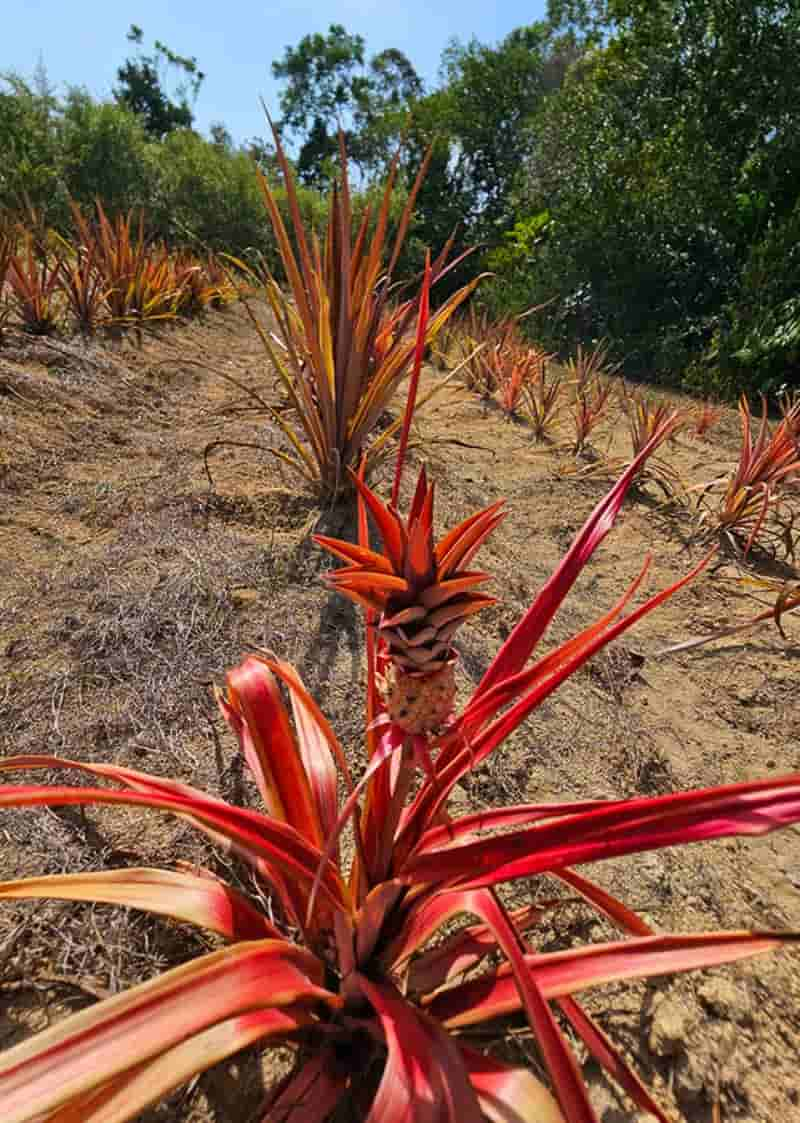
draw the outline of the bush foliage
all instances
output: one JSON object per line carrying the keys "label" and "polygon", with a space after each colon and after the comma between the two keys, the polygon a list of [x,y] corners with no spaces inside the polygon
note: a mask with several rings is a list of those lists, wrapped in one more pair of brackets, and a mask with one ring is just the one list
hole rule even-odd
{"label": "bush foliage", "polygon": [[[440,286],[439,299],[488,267],[495,275],[480,297],[498,320],[544,304],[543,312],[524,321],[537,342],[560,354],[603,338],[628,372],[679,384],[697,392],[736,399],[741,392],[776,394],[800,380],[800,84],[789,81],[800,49],[800,7],[778,0],[668,0],[654,5],[631,0],[549,0],[547,19],[514,30],[497,44],[452,41],[443,52],[439,85],[427,90],[408,59],[393,47],[370,58],[363,40],[338,25],[287,48],[272,70],[283,83],[279,129],[293,141],[304,222],[321,225],[341,125],[354,170],[356,215],[383,178],[392,151],[401,143],[406,184],[392,210],[396,222],[424,154],[434,144],[428,174],[419,196],[397,276],[420,271],[426,246],[440,246],[457,227],[455,249],[482,247]],[[258,140],[237,148],[222,124],[206,140],[187,124],[157,129],[133,96],[98,101],[79,88],[58,99],[41,73],[31,82],[10,74],[0,80],[0,209],[18,213],[32,207],[59,230],[69,222],[71,196],[86,210],[99,195],[110,213],[143,205],[156,238],[195,243],[280,267],[251,166],[254,157],[277,188],[272,149]],[[136,75],[160,54],[182,73],[196,64],[156,42],[156,55],[133,60]]]}

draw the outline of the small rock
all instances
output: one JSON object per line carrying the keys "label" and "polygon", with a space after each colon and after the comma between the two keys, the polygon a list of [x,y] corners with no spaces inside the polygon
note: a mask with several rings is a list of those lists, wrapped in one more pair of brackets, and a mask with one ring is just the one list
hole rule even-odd
{"label": "small rock", "polygon": [[738,988],[728,979],[721,977],[713,977],[708,979],[699,987],[698,992],[699,997],[705,1006],[716,1015],[738,1023],[748,1022],[751,1016],[749,996]]}
{"label": "small rock", "polygon": [[240,587],[231,590],[230,596],[233,603],[238,607],[243,607],[253,603],[257,600],[259,594],[257,589],[245,587]]}
{"label": "small rock", "polygon": [[697,1101],[707,1089],[710,1076],[708,1060],[707,1056],[700,1057],[690,1054],[679,1060],[674,1071],[673,1080],[674,1090],[677,1100],[685,1105]]}
{"label": "small rock", "polygon": [[649,1045],[652,1052],[658,1056],[672,1056],[685,1051],[687,1039],[694,1025],[693,1013],[684,1003],[673,997],[667,997],[658,1006],[654,1014],[650,1032]]}

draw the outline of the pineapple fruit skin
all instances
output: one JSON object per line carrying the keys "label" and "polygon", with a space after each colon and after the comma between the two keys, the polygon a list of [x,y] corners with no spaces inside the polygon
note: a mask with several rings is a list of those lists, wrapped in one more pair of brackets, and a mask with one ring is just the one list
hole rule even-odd
{"label": "pineapple fruit skin", "polygon": [[425,734],[437,731],[447,720],[453,710],[456,692],[455,673],[455,660],[446,663],[444,667],[432,673],[424,674],[408,672],[394,664],[390,664],[384,683],[384,699],[390,719],[408,734]]}

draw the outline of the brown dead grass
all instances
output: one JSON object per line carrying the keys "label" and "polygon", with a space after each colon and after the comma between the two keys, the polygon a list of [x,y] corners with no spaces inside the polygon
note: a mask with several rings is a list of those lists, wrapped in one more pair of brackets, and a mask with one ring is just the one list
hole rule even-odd
{"label": "brown dead grass", "polygon": [[[320,509],[268,454],[231,444],[217,448],[211,462],[215,489],[209,491],[202,451],[210,441],[276,441],[250,401],[208,366],[275,395],[258,343],[239,308],[190,325],[147,337],[140,350],[12,337],[0,354],[0,740],[3,753],[50,751],[87,760],[108,760],[179,778],[243,803],[255,800],[229,737],[210,703],[208,687],[250,646],[268,646],[296,663],[351,751],[358,753],[363,682],[361,619],[351,607],[326,594],[318,575],[330,562],[308,542],[312,527],[351,535],[351,513]],[[618,797],[740,780],[800,768],[797,646],[769,630],[656,662],[647,656],[666,643],[753,615],[759,606],[734,584],[735,563],[724,562],[607,652],[541,708],[490,764],[456,791],[463,807],[545,798]],[[629,1051],[679,1119],[708,1123],[716,1100],[727,1123],[800,1120],[800,974],[797,956],[786,953],[704,976],[606,988],[590,1004],[602,1024]],[[529,433],[462,391],[444,396],[417,428],[415,458],[425,458],[437,479],[437,526],[443,527],[503,495],[512,513],[482,554],[503,600],[460,643],[464,692],[473,683],[608,484],[600,471],[583,478],[555,471],[557,457],[533,444]],[[212,945],[207,937],[166,921],[103,907],[32,903],[0,908],[0,1046],[4,1047],[99,996],[133,984]],[[597,877],[664,928],[800,927],[800,832],[791,829],[762,840],[734,840],[609,863],[597,869]],[[206,864],[248,886],[248,878],[173,819],[107,809],[2,812],[0,878],[129,864],[170,864],[179,858]],[[653,586],[673,581],[701,555],[688,518],[646,488],[630,497],[618,526],[595,558],[551,631],[556,640],[591,620],[623,590],[648,550],[655,552]],[[141,1119],[204,1122],[255,1119],[264,1084],[288,1061],[285,1053],[264,1063],[251,1051],[205,1076]],[[689,483],[713,478],[735,459],[737,423],[729,412],[707,443],[681,436],[663,454]],[[602,937],[602,926],[568,905],[541,934],[545,947]],[[632,1116],[586,1062],[602,1123],[621,1123]],[[509,1030],[505,1049],[536,1063],[529,1039]],[[596,442],[613,456],[626,454],[622,425]],[[665,1047],[665,1010],[683,1021],[682,1040]],[[515,886],[519,900],[538,889]]]}

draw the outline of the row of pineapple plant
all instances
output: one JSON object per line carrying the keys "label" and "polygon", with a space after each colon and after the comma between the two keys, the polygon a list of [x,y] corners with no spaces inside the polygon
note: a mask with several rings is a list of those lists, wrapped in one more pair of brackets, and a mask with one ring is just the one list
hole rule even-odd
{"label": "row of pineapple plant", "polygon": [[90,336],[102,329],[120,330],[149,322],[193,315],[209,307],[219,307],[233,299],[237,293],[228,268],[212,254],[199,255],[187,249],[173,250],[147,237],[143,212],[107,216],[100,200],[91,219],[73,204],[74,237],[68,238],[43,228],[34,214],[26,224],[8,222],[0,226],[0,330],[14,321],[28,333],[43,335],[62,330]]}
{"label": "row of pineapple plant", "polygon": [[[510,318],[492,321],[485,310],[472,302],[463,315],[454,318],[436,351],[435,358],[441,368],[450,369],[469,355],[469,361],[461,376],[462,383],[485,401],[495,401],[504,413],[529,423],[537,441],[553,441],[567,429],[573,430],[569,444],[576,455],[587,447],[590,434],[613,416],[613,405],[618,405],[628,415],[632,400],[623,380],[618,379],[619,366],[609,361],[607,348],[602,341],[591,351],[578,346],[575,354],[562,364],[538,345],[523,338],[519,329],[519,320]],[[722,410],[706,400],[693,411],[681,411],[681,428],[689,429],[698,437],[706,437],[720,418]]]}
{"label": "row of pineapple plant", "polygon": [[[453,324],[440,359],[446,364],[473,347],[473,358],[463,383],[485,400],[493,398],[505,413],[529,424],[535,440],[548,443],[589,465],[580,470],[614,472],[625,463],[599,454],[590,441],[604,426],[612,429],[620,416],[624,419],[633,458],[672,408],[668,402],[630,391],[602,342],[590,351],[580,346],[564,365],[556,365],[541,349],[520,339],[514,320],[491,321],[485,313],[471,308],[465,317]],[[688,490],[664,453],[650,460],[643,477],[655,481],[669,497],[680,496],[691,504],[702,532],[723,537],[745,559],[755,543],[794,559],[800,524],[798,511],[800,444],[800,399],[786,394],[781,403],[781,420],[770,427],[764,402],[759,424],[753,422],[749,403],[743,398],[740,403],[741,443],[738,464],[728,473]],[[722,416],[722,408],[707,400],[693,409],[680,408],[670,430],[673,441],[679,431],[705,440]]]}

